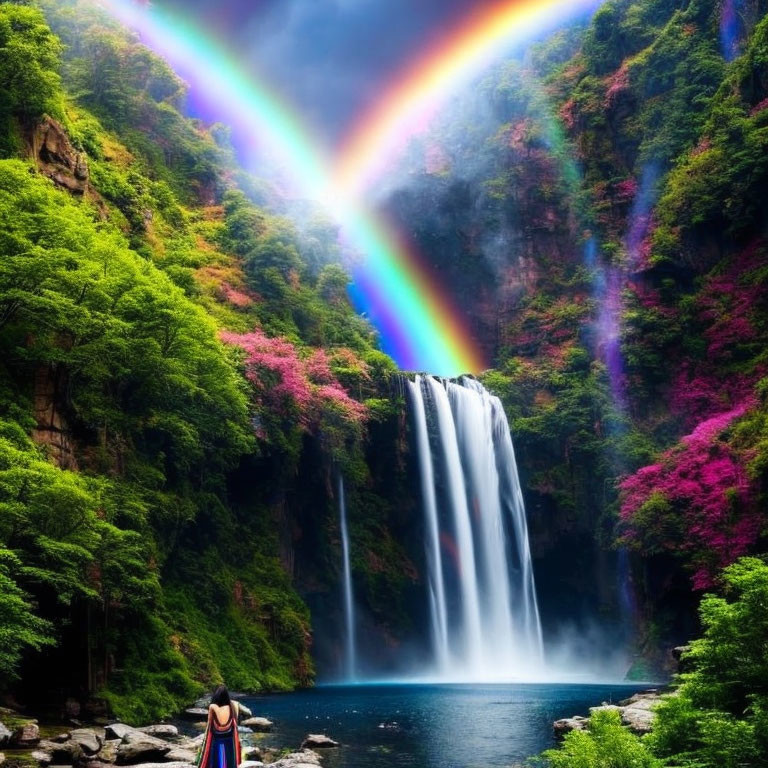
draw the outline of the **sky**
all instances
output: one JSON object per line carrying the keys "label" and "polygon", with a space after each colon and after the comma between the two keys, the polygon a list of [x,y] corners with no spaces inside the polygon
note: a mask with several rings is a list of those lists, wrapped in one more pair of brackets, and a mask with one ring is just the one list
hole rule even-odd
{"label": "sky", "polygon": [[375,101],[382,88],[433,40],[466,14],[486,4],[489,0],[154,0],[154,4],[188,16],[194,23],[214,32],[217,38],[224,41],[243,63],[257,73],[301,113],[326,144],[337,145],[358,114]]}

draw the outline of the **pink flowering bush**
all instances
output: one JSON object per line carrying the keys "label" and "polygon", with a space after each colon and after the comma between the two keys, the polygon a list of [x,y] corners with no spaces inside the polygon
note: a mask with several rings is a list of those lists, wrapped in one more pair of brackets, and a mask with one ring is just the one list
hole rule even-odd
{"label": "pink flowering bush", "polygon": [[685,556],[693,568],[693,583],[696,590],[711,587],[718,570],[752,550],[760,534],[762,519],[756,507],[756,494],[745,472],[745,459],[722,437],[722,433],[754,405],[754,401],[748,400],[733,409],[703,421],[676,446],[662,454],[657,463],[644,467],[620,483],[623,543],[652,552],[668,551]]}
{"label": "pink flowering bush", "polygon": [[220,287],[220,292],[223,299],[232,305],[240,309],[244,309],[252,306],[255,302],[255,298],[249,293],[236,289],[227,282],[223,282]]}
{"label": "pink flowering bush", "polygon": [[259,404],[271,414],[296,419],[302,428],[311,431],[321,431],[330,420],[345,422],[354,427],[364,423],[366,416],[366,406],[350,397],[333,374],[327,352],[317,348],[304,357],[294,344],[282,337],[269,337],[258,328],[248,334],[222,333],[222,341],[241,348],[245,353],[246,376],[253,386]]}

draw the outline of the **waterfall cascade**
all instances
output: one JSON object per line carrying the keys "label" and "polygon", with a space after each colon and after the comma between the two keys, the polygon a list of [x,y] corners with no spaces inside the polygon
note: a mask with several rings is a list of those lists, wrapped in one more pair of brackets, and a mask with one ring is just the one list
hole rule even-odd
{"label": "waterfall cascade", "polygon": [[343,582],[343,596],[345,627],[344,672],[347,680],[352,681],[356,680],[357,670],[356,625],[350,559],[350,551],[347,521],[345,490],[343,476],[339,475],[338,482],[338,494],[343,566],[342,570]]}
{"label": "waterfall cascade", "polygon": [[543,646],[524,506],[510,430],[501,402],[474,379],[464,378],[457,382],[419,376],[408,382],[421,481],[432,640],[436,677],[443,680],[496,681],[535,677],[543,668]]}

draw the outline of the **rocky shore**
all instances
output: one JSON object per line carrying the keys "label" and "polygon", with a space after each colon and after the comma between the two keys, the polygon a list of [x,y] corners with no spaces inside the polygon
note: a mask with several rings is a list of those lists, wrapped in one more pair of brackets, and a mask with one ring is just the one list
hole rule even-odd
{"label": "rocky shore", "polygon": [[[195,768],[198,753],[203,741],[207,707],[205,702],[198,702],[196,706],[185,711],[184,715],[200,733],[195,736],[186,735],[173,723],[159,723],[142,727],[134,727],[121,722],[106,722],[102,725],[85,725],[73,720],[70,728],[39,724],[36,719],[28,718],[15,710],[0,708],[0,765],[4,768],[111,768],[121,766],[136,768]],[[245,717],[239,724],[243,761],[240,768],[259,768],[268,765],[272,768],[316,768],[321,765],[318,750],[339,747],[338,743],[324,734],[308,734],[300,746],[293,751],[289,749],[263,748],[256,743],[263,734],[272,730],[274,724],[266,718],[255,716],[241,704],[241,711]]]}
{"label": "rocky shore", "polygon": [[[655,717],[654,708],[661,700],[664,692],[658,689],[650,689],[638,693],[616,704],[604,702],[599,706],[589,708],[589,714],[602,710],[611,710],[619,713],[623,725],[636,734],[641,735],[651,731]],[[553,728],[556,736],[562,737],[567,733],[574,730],[583,730],[588,727],[589,717],[578,715],[554,721]]]}

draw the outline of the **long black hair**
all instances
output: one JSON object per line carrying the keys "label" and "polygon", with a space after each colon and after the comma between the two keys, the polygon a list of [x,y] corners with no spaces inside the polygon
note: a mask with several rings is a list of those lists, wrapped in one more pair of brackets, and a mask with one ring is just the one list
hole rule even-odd
{"label": "long black hair", "polygon": [[220,684],[214,691],[211,698],[211,703],[222,707],[230,705],[231,701],[228,689],[225,685]]}

